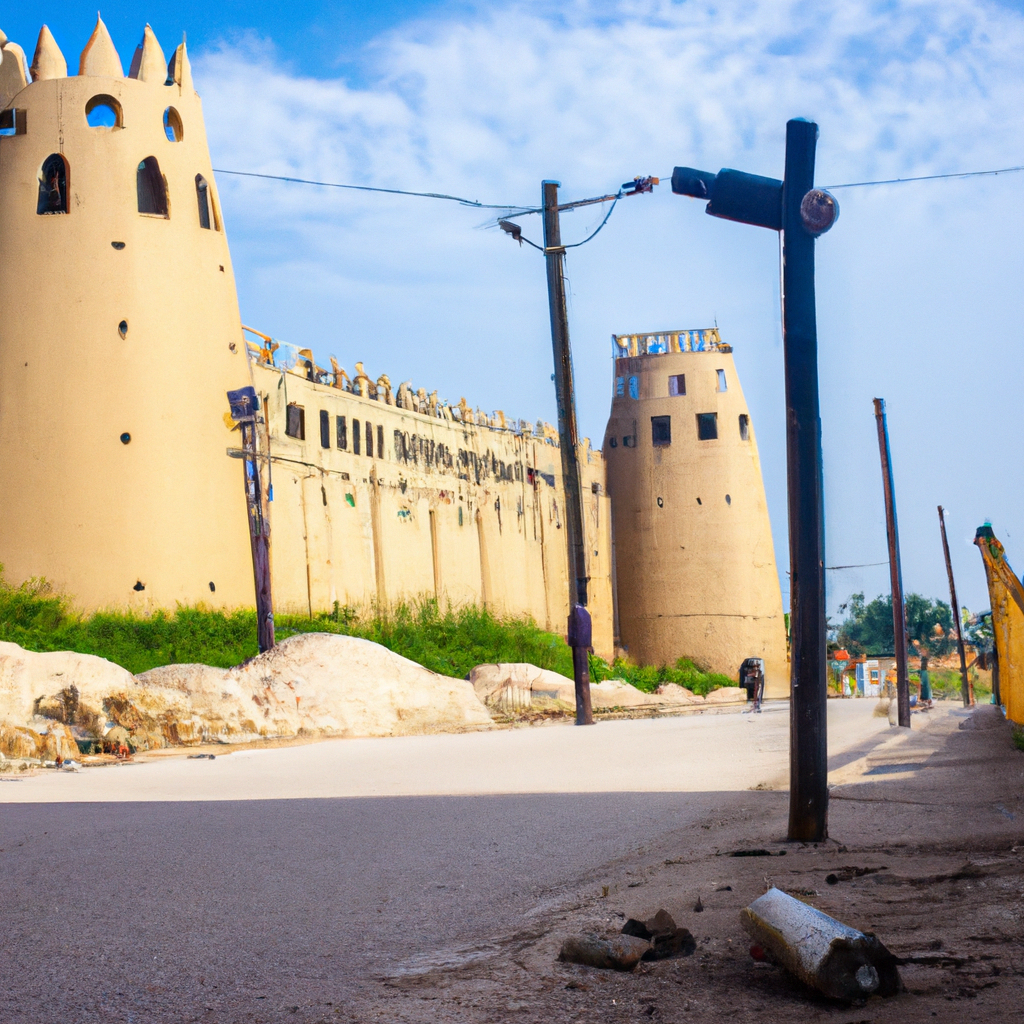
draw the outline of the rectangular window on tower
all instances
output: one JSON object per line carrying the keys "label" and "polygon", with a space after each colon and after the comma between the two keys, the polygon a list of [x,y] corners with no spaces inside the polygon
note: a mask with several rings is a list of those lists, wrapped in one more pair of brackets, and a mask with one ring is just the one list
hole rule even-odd
{"label": "rectangular window on tower", "polygon": [[377,427],[377,451],[379,460],[384,458],[384,431],[383,426],[379,425]]}
{"label": "rectangular window on tower", "polygon": [[625,392],[625,384],[624,377],[618,375],[615,380],[615,393],[616,397],[623,397]]}
{"label": "rectangular window on tower", "polygon": [[724,369],[716,369],[717,379],[717,390],[724,393],[727,389],[726,374]]}
{"label": "rectangular window on tower", "polygon": [[353,419],[352,424],[353,453],[357,455],[361,454],[361,446],[360,423],[359,419]]}
{"label": "rectangular window on tower", "polygon": [[336,416],[336,426],[337,446],[339,449],[346,450],[348,446],[347,427],[347,421],[345,416]]}
{"label": "rectangular window on tower", "polygon": [[669,396],[685,396],[686,392],[685,381],[685,374],[679,374],[677,375],[670,375],[668,379],[669,383]]}
{"label": "rectangular window on tower", "polygon": [[365,425],[366,435],[366,456],[372,458],[373,456],[373,427],[371,423],[367,421]]}
{"label": "rectangular window on tower", "polygon": [[330,418],[329,413],[325,410],[320,410],[320,442],[322,448],[331,448],[330,425]]}
{"label": "rectangular window on tower", "polygon": [[639,380],[638,376],[630,376],[628,381],[629,397],[634,400],[639,399]]}
{"label": "rectangular window on tower", "polygon": [[670,416],[655,416],[651,418],[652,434],[652,444],[657,447],[667,446],[671,444],[671,420]]}
{"label": "rectangular window on tower", "polygon": [[288,404],[286,412],[286,435],[301,440],[305,440],[304,412],[304,408],[294,404]]}
{"label": "rectangular window on tower", "polygon": [[745,414],[741,414],[739,417],[739,427],[740,437],[742,441],[749,441],[749,416]]}
{"label": "rectangular window on tower", "polygon": [[717,439],[717,413],[702,413],[696,415],[698,436],[698,440],[708,440]]}

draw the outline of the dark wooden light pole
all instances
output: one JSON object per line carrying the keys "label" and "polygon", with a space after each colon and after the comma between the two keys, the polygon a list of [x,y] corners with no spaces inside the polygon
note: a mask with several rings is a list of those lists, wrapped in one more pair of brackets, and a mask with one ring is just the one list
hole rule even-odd
{"label": "dark wooden light pole", "polygon": [[259,404],[254,388],[250,386],[227,393],[231,416],[239,426],[242,437],[241,451],[229,451],[230,455],[243,459],[244,481],[254,578],[257,619],[257,637],[260,654],[275,646],[274,623],[270,571],[268,526],[264,512],[263,497],[256,432],[256,420]]}
{"label": "dark wooden light pole", "polygon": [[910,728],[909,679],[907,657],[907,634],[897,518],[890,450],[884,399],[875,398],[874,404],[881,464],[885,505],[894,633],[894,651],[897,673],[897,696],[898,726]]}
{"label": "dark wooden light pole", "polygon": [[782,292],[787,421],[787,453],[791,596],[791,694],[789,839],[816,842],[827,838],[827,704],[823,484],[818,375],[813,242],[836,222],[839,206],[830,194],[813,186],[818,125],[801,118],[787,122],[784,181],[725,168],[715,175],[683,166],[674,169],[672,184],[674,193],[708,199],[707,214],[782,232]]}
{"label": "dark wooden light pole", "polygon": [[578,452],[578,435],[564,277],[565,249],[561,243],[558,201],[559,182],[547,180],[542,183],[544,218],[544,251],[546,262],[559,436],[564,492],[569,584],[569,614],[567,636],[573,655],[577,726],[594,724],[591,702],[588,655],[592,642],[591,618],[588,611],[588,576],[583,521],[582,488]]}
{"label": "dark wooden light pole", "polygon": [[952,612],[955,628],[961,669],[962,685],[961,689],[963,706],[968,707],[972,702],[966,659],[966,655],[962,632],[960,612],[951,562],[944,517],[944,510],[941,504],[938,508],[938,514],[945,561],[951,597]]}

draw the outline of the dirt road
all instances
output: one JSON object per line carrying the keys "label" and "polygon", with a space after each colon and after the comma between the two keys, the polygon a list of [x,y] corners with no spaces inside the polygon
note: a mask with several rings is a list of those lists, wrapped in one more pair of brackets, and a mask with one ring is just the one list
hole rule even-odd
{"label": "dirt road", "polygon": [[[484,735],[337,742],[218,758],[114,768],[0,784],[0,967],[11,1021],[387,1021],[714,1020],[865,1020],[1006,1019],[998,1014],[1021,1005],[1022,864],[1011,848],[1021,840],[1023,755],[1011,748],[1005,728],[958,730],[964,714],[948,710],[914,718],[914,733],[897,735],[861,701],[830,704],[830,765],[835,769],[830,842],[818,848],[785,846],[785,778],[787,716],[782,712],[531,729]],[[904,969],[909,993],[848,1011],[822,1004],[747,955],[736,912],[764,889],[766,877],[857,926],[873,928],[898,953],[923,960]],[[618,976],[554,962],[562,936],[588,926],[611,927],[663,905],[700,940],[695,956]],[[830,886],[823,879],[847,866],[885,869]],[[786,851],[786,857],[731,858],[730,851],[753,846]],[[927,767],[892,772],[893,760]],[[707,910],[692,913],[698,894]]]}

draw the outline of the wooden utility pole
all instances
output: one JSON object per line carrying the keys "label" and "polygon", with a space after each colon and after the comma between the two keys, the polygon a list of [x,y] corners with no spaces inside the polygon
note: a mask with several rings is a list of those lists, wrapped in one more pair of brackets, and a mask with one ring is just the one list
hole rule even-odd
{"label": "wooden utility pole", "polygon": [[895,654],[897,674],[897,698],[898,726],[910,728],[909,679],[908,673],[906,619],[903,591],[896,508],[890,450],[884,399],[875,398],[874,403],[880,455],[886,515],[886,524],[890,573]]}
{"label": "wooden utility pole", "polygon": [[547,180],[542,183],[544,218],[544,251],[546,263],[562,473],[564,482],[565,519],[568,556],[569,595],[568,642],[573,654],[577,726],[594,724],[591,702],[588,655],[592,642],[591,619],[588,610],[588,582],[580,468],[578,460],[578,435],[564,277],[565,249],[561,243],[558,198],[559,182]]}
{"label": "wooden utility pole", "polygon": [[966,659],[965,647],[962,636],[961,619],[950,555],[944,518],[944,508],[939,504],[938,514],[945,561],[951,597],[952,612],[955,628],[961,669],[963,706],[968,707],[972,703]]}
{"label": "wooden utility pole", "polygon": [[827,838],[827,692],[823,485],[818,373],[814,267],[815,239],[830,229],[840,212],[834,197],[813,185],[818,125],[795,118],[786,125],[785,177],[782,181],[727,168],[715,175],[689,167],[674,167],[672,192],[708,200],[706,211],[710,215],[782,232],[783,320],[787,426],[787,469],[791,580],[791,664],[789,840],[815,843]]}
{"label": "wooden utility pole", "polygon": [[244,481],[254,578],[257,618],[257,637],[260,654],[275,646],[275,636],[270,571],[268,530],[263,502],[264,498],[259,465],[260,459],[257,442],[256,420],[259,404],[254,388],[250,386],[228,393],[231,416],[238,423],[242,437],[242,448],[236,457],[243,459]]}
{"label": "wooden utility pole", "polygon": [[818,126],[812,122],[797,119],[787,122],[785,166],[782,201],[783,322],[787,424],[788,505],[791,577],[791,691],[789,839],[818,842],[827,837],[827,685],[824,508],[815,293],[815,237],[803,205],[812,196]]}

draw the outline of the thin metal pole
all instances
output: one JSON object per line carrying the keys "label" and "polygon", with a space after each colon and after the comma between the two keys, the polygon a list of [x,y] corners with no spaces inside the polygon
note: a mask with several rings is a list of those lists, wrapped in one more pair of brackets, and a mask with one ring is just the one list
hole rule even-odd
{"label": "thin metal pole", "polygon": [[800,119],[787,122],[785,170],[782,211],[783,237],[783,320],[787,421],[787,454],[791,589],[791,700],[789,840],[815,842],[827,838],[827,706],[823,483],[817,349],[814,268],[814,237],[804,228],[800,213],[801,200],[813,186],[817,125]]}
{"label": "thin metal pole", "polygon": [[561,243],[558,203],[558,181],[543,181],[542,186],[544,217],[544,240],[553,353],[559,436],[564,492],[569,584],[569,609],[568,638],[573,654],[577,725],[593,725],[587,652],[591,644],[591,621],[587,611],[588,589],[587,563],[583,527],[582,489],[578,456],[578,435],[564,277],[565,250]]}
{"label": "thin metal pole", "polygon": [[962,634],[960,614],[944,518],[944,509],[940,504],[937,508],[946,567],[951,597],[952,611],[956,634],[961,669],[962,683],[962,699],[964,708],[972,704],[965,650]]}
{"label": "thin metal pole", "polygon": [[897,700],[898,726],[910,728],[909,679],[908,668],[906,619],[903,590],[898,528],[890,450],[884,399],[875,398],[874,405],[880,454],[886,517],[886,526],[889,558],[895,654],[897,675]]}
{"label": "thin metal pole", "polygon": [[261,481],[256,439],[256,425],[254,417],[240,423],[244,450],[246,454],[243,464],[245,475],[246,496],[254,578],[257,616],[257,637],[260,654],[275,646],[275,638],[267,525],[263,505],[263,490]]}

